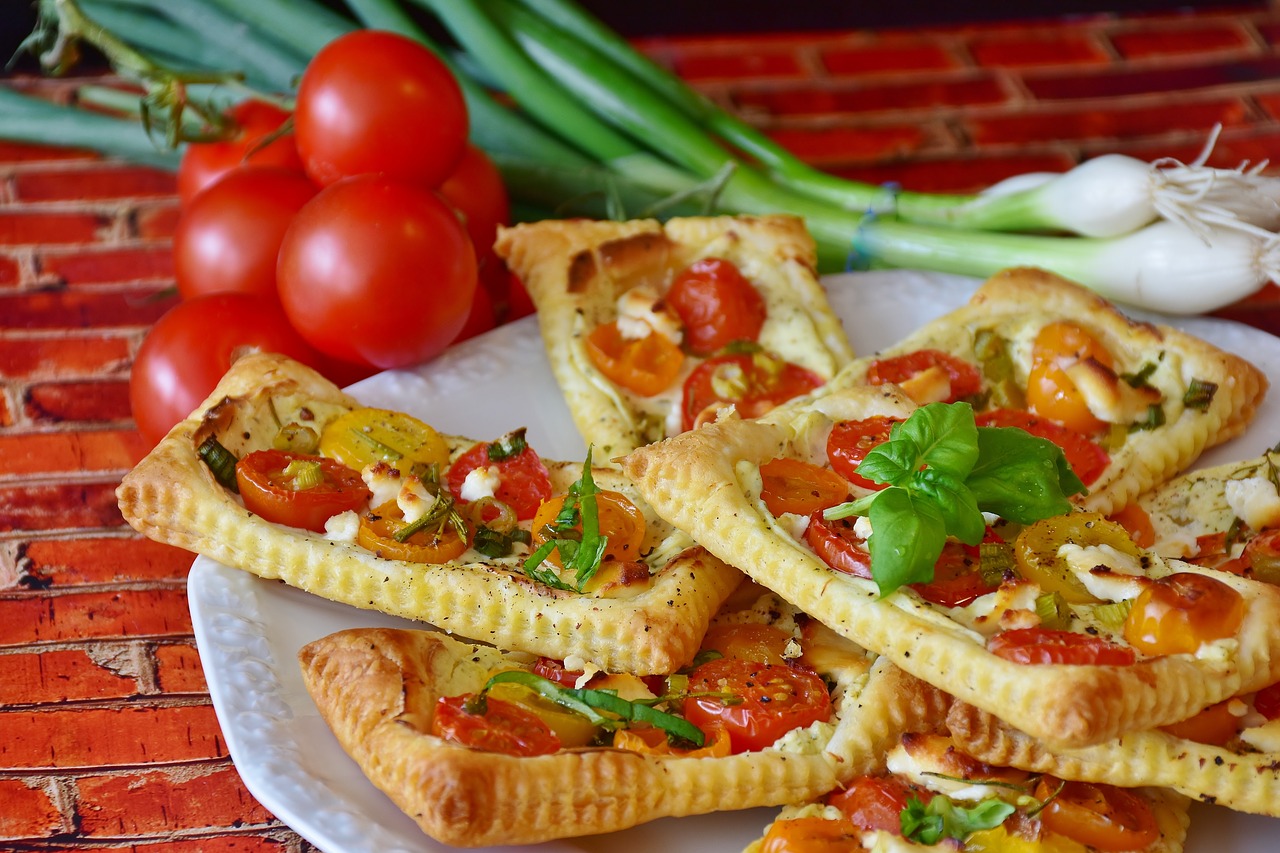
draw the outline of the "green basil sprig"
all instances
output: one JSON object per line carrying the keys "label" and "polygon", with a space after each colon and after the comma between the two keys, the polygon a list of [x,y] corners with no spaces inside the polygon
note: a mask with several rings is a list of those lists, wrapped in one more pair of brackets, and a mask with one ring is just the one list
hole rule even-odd
{"label": "green basil sprig", "polygon": [[1057,445],[1014,427],[977,427],[971,404],[961,403],[924,405],[892,428],[889,439],[868,452],[856,472],[889,488],[823,511],[828,520],[863,514],[871,520],[872,534],[868,540],[872,576],[884,596],[906,584],[930,582],[948,535],[968,545],[980,544],[986,529],[984,511],[1023,525],[1070,511],[1069,495],[1087,492]]}
{"label": "green basil sprig", "polygon": [[946,796],[936,795],[925,805],[918,797],[912,797],[900,815],[902,836],[931,846],[947,838],[963,840],[974,832],[994,828],[1002,824],[1005,819],[1016,810],[1014,806],[997,798],[987,799],[970,808],[957,805]]}
{"label": "green basil sprig", "polygon": [[[592,477],[592,451],[589,447],[581,478],[569,487],[561,510],[549,526],[550,537],[526,559],[523,568],[529,576],[553,588],[580,591],[598,570],[605,554],[608,537],[600,534],[597,496],[599,492]],[[557,549],[564,568],[574,574],[574,585],[565,584],[553,571],[541,568],[541,564]],[[576,529],[581,522],[581,530]]]}

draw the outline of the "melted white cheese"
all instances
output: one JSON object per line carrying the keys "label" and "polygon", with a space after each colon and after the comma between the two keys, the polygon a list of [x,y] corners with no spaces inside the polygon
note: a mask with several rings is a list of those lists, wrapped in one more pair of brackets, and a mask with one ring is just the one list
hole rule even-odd
{"label": "melted white cheese", "polygon": [[641,285],[622,293],[616,303],[618,333],[625,339],[634,340],[643,339],[653,332],[662,335],[677,345],[681,343],[683,335],[682,325],[678,317],[662,306],[662,297],[653,287]]}
{"label": "melted white cheese", "polygon": [[436,497],[426,486],[419,477],[412,475],[402,479],[401,487],[396,497],[396,503],[402,513],[404,521],[408,524],[413,524],[427,514],[435,503]]}
{"label": "melted white cheese", "polygon": [[[923,749],[917,749],[913,755],[900,743],[889,751],[886,757],[886,768],[889,773],[900,776],[916,785],[947,796],[953,800],[976,802],[1000,796],[1006,790],[1000,787],[955,780],[955,768],[948,765],[944,758]],[[944,742],[940,739],[936,742],[940,745]]]}
{"label": "melted white cheese", "polygon": [[1258,726],[1242,730],[1239,736],[1241,740],[1262,752],[1271,753],[1280,753],[1280,718]]}
{"label": "melted white cheese", "polygon": [[493,498],[501,483],[500,469],[496,466],[479,466],[471,470],[465,478],[458,495],[462,501],[473,502],[485,497]]}
{"label": "melted white cheese", "polygon": [[1224,485],[1225,498],[1233,513],[1255,531],[1280,524],[1280,494],[1272,480],[1262,476],[1253,476],[1247,478],[1227,481]]}
{"label": "melted white cheese", "polygon": [[366,466],[361,473],[362,479],[371,492],[370,505],[374,507],[378,507],[396,498],[401,488],[401,477],[398,469],[386,462],[380,461]]}
{"label": "melted white cheese", "polygon": [[359,516],[353,509],[329,517],[325,523],[325,534],[327,538],[336,542],[356,543],[359,526]]}

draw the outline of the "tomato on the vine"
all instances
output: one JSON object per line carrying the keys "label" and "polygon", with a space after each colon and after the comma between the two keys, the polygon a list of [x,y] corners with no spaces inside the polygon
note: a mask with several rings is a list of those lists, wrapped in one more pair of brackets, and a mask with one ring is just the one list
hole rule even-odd
{"label": "tomato on the vine", "polygon": [[683,701],[683,713],[688,720],[699,727],[719,720],[728,729],[733,753],[759,750],[772,744],[789,731],[829,718],[832,712],[830,695],[823,680],[812,672],[785,666],[775,666],[733,658],[719,658],[700,665],[689,675],[688,690],[690,695]]}
{"label": "tomato on the vine", "polygon": [[319,190],[302,172],[257,166],[235,169],[197,195],[183,211],[173,237],[174,272],[179,292],[185,299],[213,292],[234,291],[252,293],[273,300],[277,299],[276,268],[281,242],[295,215]]}
{"label": "tomato on the vine", "polygon": [[227,111],[227,117],[236,124],[233,136],[226,140],[189,143],[183,154],[177,174],[177,187],[181,204],[184,208],[197,194],[232,170],[246,166],[275,167],[302,174],[303,166],[292,133],[277,133],[291,115],[287,111],[266,102],[251,99],[241,102]]}
{"label": "tomato on the vine", "polygon": [[277,281],[283,309],[301,335],[317,349],[347,361],[386,369],[414,365],[436,356],[454,340],[467,322],[477,285],[474,250],[456,214],[431,191],[377,175],[353,177],[328,186],[302,208],[285,235],[278,260]]}
{"label": "tomato on the vine", "polygon": [[[268,521],[318,532],[324,532],[326,522],[331,516],[361,507],[371,494],[359,473],[332,459],[272,449],[256,451],[245,456],[236,465],[235,474],[239,491],[247,509]],[[300,467],[314,469],[306,474],[296,469]],[[315,481],[307,481],[308,474]]]}
{"label": "tomato on the vine", "polygon": [[679,316],[684,327],[684,343],[693,354],[703,356],[710,355],[734,341],[756,341],[766,318],[766,305],[760,293],[732,262],[719,258],[706,258],[695,262],[677,274],[666,295],[666,302]]}
{"label": "tomato on the vine", "polygon": [[466,148],[469,120],[460,87],[446,65],[431,50],[416,41],[391,32],[365,29],[343,34],[320,49],[308,63],[298,86],[294,119],[298,150],[310,177],[325,186],[345,177],[373,173],[434,189],[454,171]]}
{"label": "tomato on the vine", "polygon": [[457,166],[439,187],[438,192],[461,216],[476,253],[479,279],[489,296],[495,301],[507,299],[510,288],[504,263],[494,250],[498,227],[510,223],[510,201],[501,173],[484,151],[476,146],[468,144]]}
{"label": "tomato on the vine", "polygon": [[143,437],[154,445],[177,423],[187,417],[208,396],[239,354],[254,350],[280,353],[322,370],[327,362],[296,333],[276,303],[248,293],[216,293],[187,300],[170,309],[150,330],[134,358],[130,380],[130,399],[134,418]]}

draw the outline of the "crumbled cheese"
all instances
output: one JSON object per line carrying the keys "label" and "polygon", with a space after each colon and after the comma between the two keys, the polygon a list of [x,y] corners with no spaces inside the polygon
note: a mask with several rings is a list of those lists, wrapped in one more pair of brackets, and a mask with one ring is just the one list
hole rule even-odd
{"label": "crumbled cheese", "polygon": [[327,538],[337,542],[356,543],[359,526],[359,515],[352,509],[329,517],[325,523],[325,534]]}
{"label": "crumbled cheese", "polygon": [[864,540],[869,540],[873,532],[871,522],[869,516],[858,516],[854,522],[853,531],[855,535],[860,537]]}
{"label": "crumbled cheese", "polygon": [[366,466],[361,473],[362,479],[371,492],[370,505],[374,507],[378,507],[396,498],[401,488],[401,477],[398,469],[384,461],[379,461]]}
{"label": "crumbled cheese", "polygon": [[464,501],[473,502],[485,497],[493,498],[501,483],[500,469],[497,465],[479,466],[473,469],[467,474],[457,496]]}
{"label": "crumbled cheese", "polygon": [[1059,547],[1058,557],[1064,560],[1071,571],[1094,597],[1105,600],[1116,601],[1135,598],[1149,582],[1139,558],[1122,552],[1107,544],[1084,546],[1073,543],[1067,543]]}
{"label": "crumbled cheese", "polygon": [[582,671],[583,675],[575,681],[575,688],[581,688],[586,687],[593,677],[602,670],[579,655],[571,654],[564,659],[563,664],[566,671]]}
{"label": "crumbled cheese", "polygon": [[408,524],[413,524],[427,514],[435,503],[436,497],[426,486],[419,477],[412,475],[403,479],[401,488],[396,497],[397,505],[402,513],[404,521]]}
{"label": "crumbled cheese", "polygon": [[618,332],[625,339],[642,339],[655,332],[664,336],[677,345],[681,343],[683,330],[679,318],[663,306],[660,294],[652,287],[641,285],[624,292],[618,299],[616,304]]}
{"label": "crumbled cheese", "polygon": [[808,526],[810,517],[807,515],[803,515],[791,513],[784,513],[775,517],[780,527],[792,538],[798,541],[802,541]]}
{"label": "crumbled cheese", "polygon": [[1013,578],[1002,582],[993,592],[980,596],[962,607],[950,608],[949,612],[958,621],[988,637],[999,631],[1019,627],[1033,627],[1039,623],[1039,618],[1036,614],[1036,601],[1041,592],[1040,586],[1031,580]]}
{"label": "crumbled cheese", "polygon": [[1233,513],[1252,529],[1259,530],[1269,527],[1280,525],[1280,494],[1272,480],[1262,476],[1255,476],[1247,478],[1227,480],[1224,487],[1226,500]]}
{"label": "crumbled cheese", "polygon": [[[900,742],[886,754],[886,768],[889,773],[900,776],[922,787],[947,796],[953,800],[976,802],[1008,794],[1005,790],[996,786],[986,785],[953,778],[956,770],[946,762],[944,755],[935,755],[932,750],[920,749],[910,752]],[[930,743],[941,748],[944,738]]]}
{"label": "crumbled cheese", "polygon": [[807,727],[796,728],[786,733],[766,749],[802,755],[817,755],[822,753],[830,742],[836,731],[836,725],[827,721],[818,721]]}
{"label": "crumbled cheese", "polygon": [[1241,740],[1258,750],[1265,753],[1280,753],[1280,719],[1276,719],[1259,726],[1243,729],[1239,735]]}
{"label": "crumbled cheese", "polygon": [[1147,418],[1149,406],[1160,403],[1162,395],[1158,389],[1149,385],[1132,386],[1121,378],[1112,370],[1094,359],[1084,359],[1063,367],[1064,371],[1082,394],[1091,413],[1096,417],[1108,423],[1125,424],[1142,421]]}

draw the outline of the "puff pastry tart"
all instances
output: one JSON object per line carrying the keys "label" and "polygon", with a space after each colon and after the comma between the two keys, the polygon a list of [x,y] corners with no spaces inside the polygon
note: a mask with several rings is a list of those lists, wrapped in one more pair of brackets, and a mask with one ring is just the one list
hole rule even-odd
{"label": "puff pastry tart", "polygon": [[998,273],[983,284],[966,305],[925,325],[885,351],[855,360],[827,389],[858,383],[897,382],[919,403],[965,399],[977,408],[981,424],[1020,426],[1059,443],[1089,491],[1080,504],[1108,515],[1144,491],[1182,471],[1207,448],[1239,435],[1251,420],[1267,388],[1266,376],[1245,360],[1174,328],[1132,320],[1103,298],[1074,283],[1037,268],[1013,268]]}
{"label": "puff pastry tart", "polygon": [[551,367],[584,440],[609,458],[661,437],[688,429],[731,403],[742,416],[753,416],[827,381],[853,357],[844,333],[815,274],[815,244],[798,218],[786,216],[742,216],[627,221],[549,220],[500,230],[495,249],[524,284],[535,304]]}
{"label": "puff pastry tart", "polygon": [[125,519],[146,536],[190,550],[227,564],[343,603],[431,623],[447,631],[501,646],[643,674],[669,671],[688,662],[720,603],[742,577],[654,514],[626,479],[610,468],[593,470],[581,462],[543,462],[518,432],[486,442],[439,434],[426,423],[402,413],[366,408],[316,373],[280,355],[256,354],[238,360],[201,408],[175,427],[123,480],[116,494]]}
{"label": "puff pastry tart", "polygon": [[[727,418],[630,453],[621,464],[654,510],[716,554],[841,634],[955,696],[990,711],[1054,746],[1096,744],[1127,731],[1175,722],[1216,702],[1280,679],[1280,588],[1159,557],[1138,549],[1122,526],[1096,513],[1072,509],[1062,494],[1041,506],[1050,485],[1068,480],[1066,465],[1053,445],[1017,429],[977,427],[967,403],[933,403],[914,411],[895,386],[852,386],[753,421]],[[869,450],[865,440],[889,419],[901,419],[886,442]],[[873,458],[905,485],[864,479]]]}
{"label": "puff pastry tart", "polygon": [[754,603],[728,612],[707,637],[724,656],[706,655],[689,670],[660,679],[566,670],[561,662],[464,644],[434,632],[355,628],[311,642],[298,653],[306,684],[324,718],[367,776],[430,835],[445,843],[468,846],[523,843],[620,829],[661,817],[780,804],[822,796],[845,776],[866,771],[903,728],[946,712],[943,704],[888,707],[897,683],[885,680],[867,653],[811,623],[767,593]]}
{"label": "puff pastry tart", "polygon": [[[796,849],[855,851],[951,850],[956,851],[1074,851],[1113,850],[1180,853],[1189,823],[1186,797],[1155,787],[1123,787],[1103,782],[1066,781],[1046,771],[1027,772],[996,761],[978,760],[943,726],[903,734],[885,755],[881,766],[810,804],[785,807],[760,840],[747,847],[747,853],[771,853]],[[920,681],[915,690],[904,684],[901,694],[927,701],[931,690]]]}

